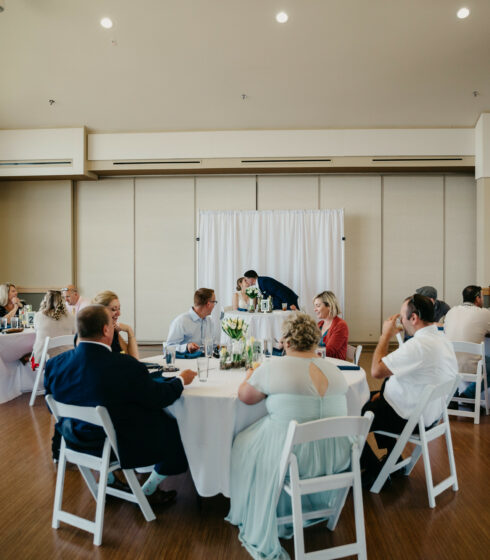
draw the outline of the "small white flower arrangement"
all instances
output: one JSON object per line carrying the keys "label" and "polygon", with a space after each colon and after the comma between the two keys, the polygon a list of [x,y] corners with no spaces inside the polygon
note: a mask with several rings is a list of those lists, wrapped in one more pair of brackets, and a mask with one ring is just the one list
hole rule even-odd
{"label": "small white flower arrangement", "polygon": [[259,294],[259,290],[255,286],[251,286],[247,288],[246,288],[245,292],[249,298],[253,299],[257,298]]}
{"label": "small white flower arrangement", "polygon": [[239,340],[245,337],[248,330],[248,323],[241,318],[237,317],[228,317],[222,321],[222,330],[231,338],[235,340]]}

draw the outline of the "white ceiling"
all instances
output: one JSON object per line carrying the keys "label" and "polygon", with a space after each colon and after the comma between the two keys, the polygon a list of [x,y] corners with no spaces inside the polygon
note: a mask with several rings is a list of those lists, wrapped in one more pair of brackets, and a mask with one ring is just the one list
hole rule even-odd
{"label": "white ceiling", "polygon": [[[0,128],[23,128],[85,126],[94,131],[137,131],[410,127],[473,127],[482,111],[490,111],[490,0],[39,0],[0,0],[7,8],[0,15]],[[467,20],[456,19],[456,10],[464,4],[472,10]],[[115,26],[109,31],[99,25],[101,16],[111,16]],[[275,14],[282,9],[289,14],[288,24],[276,23]]]}

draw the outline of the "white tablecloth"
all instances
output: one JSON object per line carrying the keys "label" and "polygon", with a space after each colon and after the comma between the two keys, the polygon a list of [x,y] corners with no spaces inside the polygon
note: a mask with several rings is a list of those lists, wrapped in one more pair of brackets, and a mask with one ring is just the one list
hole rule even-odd
{"label": "white tablecloth", "polygon": [[[283,320],[293,312],[289,311],[276,310],[271,313],[253,313],[233,311],[225,312],[224,319],[231,317],[238,317],[243,319],[249,324],[249,328],[247,332],[247,337],[252,336],[258,340],[268,339],[280,341],[282,334],[281,328],[283,323]],[[231,339],[221,330],[221,344],[227,344]]]}
{"label": "white tablecloth", "polygon": [[24,391],[32,390],[34,377],[30,364],[22,365],[18,359],[32,350],[35,338],[35,332],[31,328],[21,333],[5,334],[0,334],[0,403],[4,403],[17,397]]}
{"label": "white tablecloth", "polygon": [[[265,401],[252,405],[246,405],[237,399],[238,388],[245,376],[244,370],[228,370],[222,371],[218,369],[219,363],[217,359],[211,359],[212,368],[207,382],[200,382],[196,376],[191,385],[187,386],[179,399],[167,409],[176,417],[195,486],[200,496],[212,496],[220,493],[229,497],[229,483],[231,451],[234,436],[248,426],[266,414]],[[347,403],[349,415],[359,415],[363,404],[369,399],[369,390],[365,376],[365,371],[361,370],[342,371],[348,383]],[[196,360],[177,360],[177,366],[182,369],[196,369]],[[162,363],[161,357],[157,356],[144,360],[150,362]],[[352,365],[351,363],[328,358],[336,364]],[[274,357],[270,359],[282,359]]]}

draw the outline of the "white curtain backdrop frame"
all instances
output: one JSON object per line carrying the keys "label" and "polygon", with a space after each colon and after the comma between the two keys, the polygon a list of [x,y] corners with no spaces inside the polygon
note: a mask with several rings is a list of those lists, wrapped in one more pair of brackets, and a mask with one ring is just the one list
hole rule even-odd
{"label": "white curtain backdrop frame", "polygon": [[199,211],[198,272],[198,287],[214,288],[218,302],[214,316],[217,321],[222,309],[231,305],[237,278],[241,277],[246,270],[253,269],[261,276],[270,276],[288,286],[298,294],[301,309],[313,315],[313,297],[323,290],[330,290],[335,293],[344,312],[344,209],[327,209],[322,210],[215,211]]}

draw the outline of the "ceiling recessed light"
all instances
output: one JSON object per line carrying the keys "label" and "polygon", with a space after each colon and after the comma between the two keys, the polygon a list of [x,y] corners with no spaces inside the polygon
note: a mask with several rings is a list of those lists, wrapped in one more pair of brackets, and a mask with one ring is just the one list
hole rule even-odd
{"label": "ceiling recessed light", "polygon": [[100,22],[101,26],[107,29],[108,29],[112,28],[113,24],[112,20],[109,18],[105,17],[100,20]]}
{"label": "ceiling recessed light", "polygon": [[276,16],[276,18],[277,22],[282,23],[284,23],[288,21],[288,17],[287,13],[283,12],[279,12]]}
{"label": "ceiling recessed light", "polygon": [[457,13],[457,17],[461,19],[464,19],[468,17],[470,13],[470,11],[468,8],[464,7],[460,9],[459,9]]}

